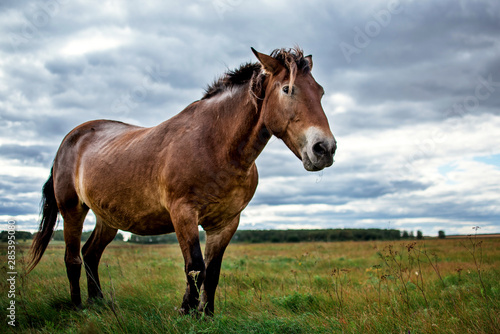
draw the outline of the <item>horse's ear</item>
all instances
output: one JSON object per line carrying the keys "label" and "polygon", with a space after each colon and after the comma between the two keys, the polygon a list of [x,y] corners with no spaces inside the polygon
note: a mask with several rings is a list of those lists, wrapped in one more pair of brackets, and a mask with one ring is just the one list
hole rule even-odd
{"label": "horse's ear", "polygon": [[285,67],[276,59],[268,55],[261,53],[257,51],[252,47],[251,48],[252,52],[254,53],[257,58],[264,68],[264,70],[270,73],[271,74],[275,74]]}
{"label": "horse's ear", "polygon": [[313,66],[312,55],[309,55],[303,58],[308,62],[310,71],[312,71]]}

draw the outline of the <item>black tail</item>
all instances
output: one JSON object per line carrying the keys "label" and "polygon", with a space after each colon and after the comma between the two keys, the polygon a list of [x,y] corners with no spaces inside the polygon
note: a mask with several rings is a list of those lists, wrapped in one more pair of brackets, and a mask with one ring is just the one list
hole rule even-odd
{"label": "black tail", "polygon": [[41,214],[42,216],[38,232],[35,236],[32,243],[30,251],[30,259],[28,265],[28,273],[35,268],[41,259],[52,237],[53,233],[58,217],[58,209],[55,197],[53,181],[53,169],[51,169],[50,176],[49,178],[43,187],[43,195],[41,205]]}

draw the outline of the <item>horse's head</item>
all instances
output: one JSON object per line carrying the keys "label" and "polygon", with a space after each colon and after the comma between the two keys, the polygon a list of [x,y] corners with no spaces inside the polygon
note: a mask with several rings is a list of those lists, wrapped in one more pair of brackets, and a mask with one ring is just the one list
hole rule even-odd
{"label": "horse's head", "polygon": [[270,56],[258,52],[252,48],[252,50],[258,59],[267,75],[262,109],[265,125],[272,134],[283,140],[288,147],[303,163],[304,168],[309,171],[318,171],[332,165],[336,147],[336,141],[330,130],[327,118],[321,105],[321,99],[324,93],[323,88],[315,80],[311,74],[312,65],[312,56],[304,57],[302,51],[298,49],[290,50],[274,50]]}

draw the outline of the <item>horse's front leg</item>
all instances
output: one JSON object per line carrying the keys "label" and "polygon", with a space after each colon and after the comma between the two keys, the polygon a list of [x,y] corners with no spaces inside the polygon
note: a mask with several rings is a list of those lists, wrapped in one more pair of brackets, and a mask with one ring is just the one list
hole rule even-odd
{"label": "horse's front leg", "polygon": [[199,303],[199,293],[203,282],[205,278],[205,265],[200,247],[199,238],[197,214],[192,210],[188,208],[184,208],[176,212],[175,218],[172,219],[177,237],[185,262],[185,270],[187,283],[186,290],[183,300],[180,312],[183,314],[189,314],[192,309],[196,309]]}
{"label": "horse's front leg", "polygon": [[207,265],[205,280],[202,289],[202,296],[198,310],[208,315],[213,315],[214,311],[214,301],[216,289],[219,281],[220,271],[224,252],[238,226],[240,217],[239,215],[223,228],[210,229],[210,226],[204,226],[206,233],[205,257]]}

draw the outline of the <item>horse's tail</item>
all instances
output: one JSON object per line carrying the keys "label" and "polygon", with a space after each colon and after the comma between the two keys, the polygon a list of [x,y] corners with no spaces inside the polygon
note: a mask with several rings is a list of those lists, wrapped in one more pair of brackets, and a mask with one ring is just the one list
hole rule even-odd
{"label": "horse's tail", "polygon": [[42,216],[38,232],[35,235],[30,250],[30,257],[28,265],[28,273],[32,271],[41,259],[52,237],[53,233],[58,217],[59,210],[57,206],[54,190],[53,177],[53,169],[52,167],[49,178],[43,187],[42,193],[43,193],[41,205],[41,214]]}

